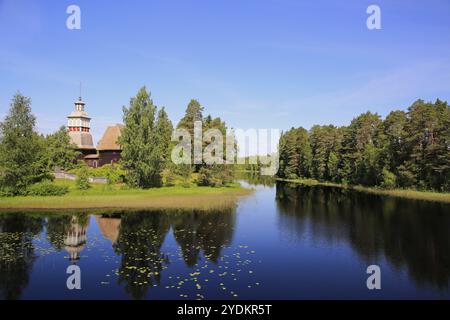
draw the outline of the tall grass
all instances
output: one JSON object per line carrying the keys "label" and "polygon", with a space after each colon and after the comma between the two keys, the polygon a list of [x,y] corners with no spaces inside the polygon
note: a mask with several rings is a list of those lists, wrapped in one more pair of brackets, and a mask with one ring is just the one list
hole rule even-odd
{"label": "tall grass", "polygon": [[0,210],[27,209],[81,209],[104,208],[193,208],[205,209],[217,207],[221,207],[234,203],[237,197],[248,194],[251,190],[245,189],[236,184],[225,187],[217,188],[192,186],[187,188],[181,186],[165,187],[142,190],[143,189],[131,189],[123,185],[116,185],[110,186],[103,184],[92,184],[91,188],[87,190],[80,190],[76,189],[74,182],[70,180],[61,180],[59,179],[54,182],[59,185],[64,185],[69,188],[69,192],[63,196],[38,197],[34,196],[18,197],[8,197],[0,198]]}

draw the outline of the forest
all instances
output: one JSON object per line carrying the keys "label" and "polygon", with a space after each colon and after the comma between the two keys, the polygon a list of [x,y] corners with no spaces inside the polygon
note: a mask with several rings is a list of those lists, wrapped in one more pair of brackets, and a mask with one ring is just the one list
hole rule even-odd
{"label": "forest", "polygon": [[323,182],[331,182],[349,185],[360,185],[387,189],[402,188],[439,191],[450,191],[450,108],[447,102],[437,99],[434,103],[417,100],[406,111],[396,110],[389,113],[384,119],[376,113],[366,112],[354,118],[348,126],[339,127],[332,125],[315,125],[309,131],[302,127],[294,128],[282,133],[279,143],[280,166],[277,176],[283,179],[313,179]]}

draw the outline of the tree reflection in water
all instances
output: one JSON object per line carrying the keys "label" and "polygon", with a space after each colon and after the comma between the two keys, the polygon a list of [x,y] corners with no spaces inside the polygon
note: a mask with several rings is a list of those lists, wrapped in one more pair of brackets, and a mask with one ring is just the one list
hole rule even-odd
{"label": "tree reflection in water", "polygon": [[126,291],[135,299],[141,299],[146,297],[149,288],[155,285],[159,285],[161,280],[161,273],[170,262],[169,253],[160,252],[166,236],[171,228],[182,253],[182,257],[188,267],[192,267],[197,263],[201,252],[208,259],[213,262],[217,262],[222,248],[231,242],[235,220],[235,208],[213,211],[177,210],[171,210],[144,212],[132,212],[120,214],[104,215],[97,219],[103,235],[111,235],[110,239],[117,237],[117,241],[112,241],[115,252],[122,257],[118,270],[119,284],[124,285]]}
{"label": "tree reflection in water", "polygon": [[358,254],[369,263],[384,255],[392,265],[399,269],[406,268],[411,276],[419,286],[431,285],[442,290],[448,289],[450,277],[450,225],[449,206],[445,204],[419,201],[366,194],[344,189],[327,187],[311,187],[281,183],[277,183],[276,197],[282,233],[302,237],[309,228],[314,239],[331,241],[342,240],[347,241]]}
{"label": "tree reflection in water", "polygon": [[[114,252],[121,257],[117,272],[119,284],[124,286],[126,292],[136,300],[146,297],[149,287],[160,284],[162,271],[169,265],[171,252],[162,252],[161,248],[168,233],[172,227],[174,238],[180,249],[180,257],[189,268],[198,263],[201,254],[211,262],[217,263],[222,248],[231,242],[235,221],[235,207],[219,210],[200,211],[190,210],[165,210],[145,212],[130,212],[99,215],[95,216],[99,228],[105,239],[111,240]],[[45,225],[46,238],[55,251],[67,251],[71,263],[76,263],[88,240],[87,232],[90,215],[86,213],[68,214],[24,214],[6,214],[0,216],[0,291],[4,299],[19,299],[23,289],[28,285],[30,273],[34,262],[38,255],[32,241],[34,237],[42,233]]]}
{"label": "tree reflection in water", "polygon": [[34,252],[32,241],[34,236],[41,232],[44,224],[44,219],[40,217],[29,216],[25,214],[18,213],[12,214],[0,215],[0,299],[19,299],[22,293],[23,289],[27,287],[29,280],[29,275],[32,269],[36,256]]}
{"label": "tree reflection in water", "polygon": [[[303,279],[295,273],[276,274],[281,278],[263,289],[255,275],[271,277],[279,266],[279,260],[267,258],[267,254],[277,256],[276,247],[289,264],[300,266],[298,261],[309,257],[307,253],[292,254],[285,240],[316,250],[315,244],[308,243],[309,239],[320,242],[319,249],[327,241],[332,249],[336,246],[358,253],[359,259],[352,255],[351,262],[365,262],[369,264],[387,261],[391,266],[388,271],[393,277],[408,271],[405,288],[412,284],[419,289],[423,287],[439,294],[448,292],[450,273],[450,226],[449,205],[372,195],[330,187],[309,187],[276,183],[276,211],[265,201],[245,202],[240,208],[244,213],[253,209],[257,215],[243,215],[238,227],[242,230],[233,242],[236,223],[236,206],[217,210],[170,210],[105,213],[101,215],[90,213],[4,213],[0,214],[0,299],[21,299],[27,286],[26,297],[39,298],[45,290],[44,296],[73,298],[72,293],[61,291],[59,286],[43,287],[43,283],[58,274],[57,282],[66,280],[67,260],[62,259],[62,253],[49,259],[44,256],[68,251],[73,263],[77,263],[83,250],[90,251],[86,259],[82,257],[81,263],[86,267],[90,289],[79,293],[83,297],[128,297],[139,299],[150,297],[163,298],[203,298],[252,297],[256,294],[270,298],[276,290],[283,290],[286,282],[294,283]],[[273,196],[275,190],[263,186],[259,197]],[[253,232],[248,243],[232,245],[242,241],[247,231]],[[282,237],[264,237],[267,231],[279,231]],[[311,264],[321,266],[323,261],[312,256]],[[99,270],[105,270],[107,279],[97,277]],[[253,223],[254,216],[260,218],[259,225]],[[271,251],[258,253],[273,244]],[[95,219],[97,223],[89,223],[90,219]]]}
{"label": "tree reflection in water", "polygon": [[226,210],[217,211],[199,212],[195,211],[189,212],[182,211],[171,213],[171,223],[176,241],[180,245],[185,263],[190,267],[195,265],[198,261],[201,250],[207,258],[213,262],[217,263],[222,247],[230,243],[233,233],[233,229],[235,222],[234,207]]}

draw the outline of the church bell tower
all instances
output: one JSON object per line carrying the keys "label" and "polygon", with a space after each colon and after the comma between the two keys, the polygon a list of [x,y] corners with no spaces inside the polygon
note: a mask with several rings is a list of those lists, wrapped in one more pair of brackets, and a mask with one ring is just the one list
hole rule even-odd
{"label": "church bell tower", "polygon": [[75,109],[68,117],[68,133],[71,139],[71,142],[77,146],[77,149],[83,153],[90,153],[95,150],[91,133],[90,132],[90,121],[91,119],[85,110],[85,104],[80,96],[78,100],[75,103]]}

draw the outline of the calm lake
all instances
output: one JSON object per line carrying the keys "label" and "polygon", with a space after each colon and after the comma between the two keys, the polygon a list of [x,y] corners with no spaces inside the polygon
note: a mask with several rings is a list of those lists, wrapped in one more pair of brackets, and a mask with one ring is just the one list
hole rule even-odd
{"label": "calm lake", "polygon": [[[381,299],[450,298],[450,205],[386,197],[327,187],[307,187],[267,181],[248,180],[243,183],[256,189],[255,193],[238,201],[235,207],[205,212],[180,210],[137,212],[111,212],[106,214],[86,212],[70,214],[18,213],[0,213],[0,298],[5,299],[328,299]],[[381,290],[368,290],[366,285],[368,265],[377,264],[381,269]],[[68,290],[66,269],[72,265],[80,266],[81,273],[81,290]]]}

